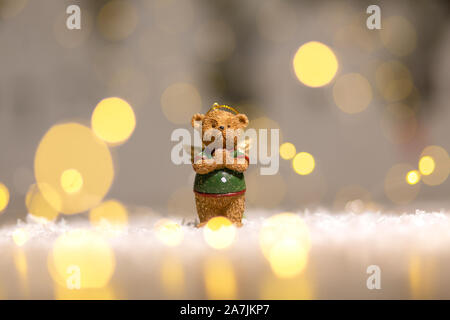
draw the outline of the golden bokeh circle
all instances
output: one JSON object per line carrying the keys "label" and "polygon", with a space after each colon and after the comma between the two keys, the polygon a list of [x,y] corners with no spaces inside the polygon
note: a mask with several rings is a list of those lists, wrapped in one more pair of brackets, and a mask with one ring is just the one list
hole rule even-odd
{"label": "golden bokeh circle", "polygon": [[108,143],[115,145],[125,142],[131,136],[135,129],[136,125],[136,118],[133,109],[127,101],[117,97],[110,97],[102,100],[98,103],[92,115],[91,122],[92,129],[97,136]]}
{"label": "golden bokeh circle", "polygon": [[366,78],[357,73],[350,73],[338,77],[333,87],[333,96],[336,104],[344,113],[353,114],[361,112],[367,108],[372,99],[372,87]]}
{"label": "golden bokeh circle", "polygon": [[385,178],[384,185],[385,194],[390,200],[396,204],[403,205],[408,203],[415,199],[418,194],[420,189],[420,183],[413,184],[409,184],[406,178],[409,172],[415,170],[411,165],[405,163],[401,163],[393,166],[388,172]]}
{"label": "golden bokeh circle", "polygon": [[383,19],[383,25],[379,32],[381,41],[386,48],[392,53],[398,56],[405,56],[411,53],[416,49],[417,43],[417,37],[416,32],[414,27],[405,17],[399,16],[392,16],[387,18]]}
{"label": "golden bokeh circle", "polygon": [[433,158],[434,157],[428,156],[430,155],[425,155],[420,158],[418,165],[419,170],[421,174],[426,176],[429,175],[433,173],[436,166],[436,164]]}
{"label": "golden bokeh circle", "polygon": [[280,147],[280,156],[285,160],[289,160],[293,158],[296,154],[296,148],[294,144],[288,142],[284,142]]}
{"label": "golden bokeh circle", "polygon": [[300,46],[295,55],[293,61],[293,65],[294,71],[299,81],[305,85],[311,87],[320,87],[329,83],[334,77],[338,69],[338,61],[333,51],[329,47],[322,43],[315,41],[311,41]]}
{"label": "golden bokeh circle", "polygon": [[375,76],[378,89],[382,96],[389,102],[393,102],[398,101],[404,99],[410,95],[413,90],[413,83],[412,76],[408,68],[399,61],[388,61],[384,62],[377,67]]}
{"label": "golden bokeh circle", "polygon": [[128,211],[122,203],[115,199],[111,199],[103,202],[98,206],[90,210],[89,219],[92,225],[95,227],[107,229],[114,229],[120,231],[126,227],[128,223]]}
{"label": "golden bokeh circle", "polygon": [[[49,204],[40,191],[36,184],[33,184],[29,189],[26,195],[25,203],[29,214],[30,214],[34,217],[40,218],[44,218],[49,221],[54,221],[58,217],[59,213],[54,207]],[[52,194],[54,201],[59,203],[55,206],[60,208],[60,204],[57,199],[58,196],[55,192],[51,193],[51,190],[48,191],[49,187],[44,185],[43,188],[47,188],[47,195]]]}
{"label": "golden bokeh circle", "polygon": [[105,39],[113,41],[119,41],[128,37],[135,29],[138,23],[138,15],[136,9],[130,1],[114,0],[106,3],[101,9],[97,18],[97,26],[101,34]]}
{"label": "golden bokeh circle", "polygon": [[[114,253],[106,240],[97,233],[89,230],[77,229],[65,233],[58,237],[53,244],[53,247],[48,256],[48,266],[49,272],[55,282],[62,286],[67,287],[67,283],[71,280],[80,282],[80,289],[99,288],[105,287],[109,282],[114,272],[115,266],[115,260]],[[79,279],[74,278],[79,275]]]}
{"label": "golden bokeh circle", "polygon": [[[434,168],[431,173],[427,175],[423,175],[422,180],[425,184],[432,186],[439,185],[446,181],[450,172],[450,159],[447,151],[443,147],[435,145],[432,145],[425,147],[421,154],[421,160],[425,157],[431,157],[434,162]],[[428,170],[427,173],[430,171],[432,170]]]}
{"label": "golden bokeh circle", "polygon": [[9,203],[10,198],[10,194],[8,188],[2,183],[0,183],[0,212],[4,211],[5,210]]}
{"label": "golden bokeh circle", "polygon": [[411,185],[417,184],[420,180],[421,178],[420,174],[418,170],[412,170],[407,173],[406,178],[407,183]]}
{"label": "golden bokeh circle", "polygon": [[315,160],[313,156],[309,153],[305,152],[301,152],[296,155],[295,156],[292,161],[292,165],[295,172],[300,175],[307,175],[313,172],[315,167]]}
{"label": "golden bokeh circle", "polygon": [[177,124],[182,124],[189,123],[193,115],[201,111],[202,102],[201,97],[197,89],[192,85],[188,83],[174,83],[165,89],[161,97],[161,105],[163,113],[170,122]]}
{"label": "golden bokeh circle", "polygon": [[[112,156],[106,144],[95,136],[93,132],[88,127],[75,123],[68,123],[53,126],[42,139],[36,152],[34,164],[35,176],[39,189],[45,199],[56,211],[68,214],[79,213],[90,209],[100,203],[109,190],[114,178],[114,170]],[[68,194],[61,184],[61,175],[69,169],[77,170],[82,178],[82,187],[76,192]]]}

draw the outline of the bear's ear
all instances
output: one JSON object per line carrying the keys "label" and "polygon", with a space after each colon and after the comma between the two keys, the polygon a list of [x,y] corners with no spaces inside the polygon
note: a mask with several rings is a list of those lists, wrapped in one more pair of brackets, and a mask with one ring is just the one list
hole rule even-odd
{"label": "bear's ear", "polygon": [[248,123],[249,123],[249,121],[246,115],[244,114],[237,114],[236,116],[243,128],[247,127]]}
{"label": "bear's ear", "polygon": [[204,114],[197,114],[199,113],[195,114],[192,118],[191,123],[192,127],[197,128],[195,127],[199,127],[199,122],[202,122],[205,116]]}

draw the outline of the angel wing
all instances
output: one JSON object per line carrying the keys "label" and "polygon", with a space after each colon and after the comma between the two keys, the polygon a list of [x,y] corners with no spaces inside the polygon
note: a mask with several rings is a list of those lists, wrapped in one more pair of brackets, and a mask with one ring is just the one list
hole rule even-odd
{"label": "angel wing", "polygon": [[193,162],[195,155],[197,155],[202,152],[202,148],[200,147],[188,144],[184,145],[183,146],[184,151],[191,155],[190,156],[191,162]]}

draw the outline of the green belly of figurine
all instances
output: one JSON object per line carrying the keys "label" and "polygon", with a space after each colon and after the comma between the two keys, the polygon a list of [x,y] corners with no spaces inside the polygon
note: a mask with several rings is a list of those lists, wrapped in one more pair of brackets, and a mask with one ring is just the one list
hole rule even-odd
{"label": "green belly of figurine", "polygon": [[242,191],[246,189],[245,181],[243,173],[234,171],[227,169],[221,169],[205,174],[196,174],[195,178],[194,187],[194,191],[202,193],[217,194],[222,194],[238,192]]}

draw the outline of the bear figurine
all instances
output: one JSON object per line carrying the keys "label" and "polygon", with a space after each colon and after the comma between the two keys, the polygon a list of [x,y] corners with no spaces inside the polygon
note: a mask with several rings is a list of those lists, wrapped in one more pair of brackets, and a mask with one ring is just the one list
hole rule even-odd
{"label": "bear figurine", "polygon": [[193,168],[196,173],[194,187],[196,207],[200,222],[196,227],[203,227],[212,217],[224,216],[237,226],[242,226],[242,219],[245,207],[245,197],[246,187],[243,172],[247,170],[249,163],[249,159],[244,150],[237,147],[242,131],[249,123],[247,115],[238,113],[234,108],[228,106],[215,103],[211,109],[205,114],[195,114],[192,118],[192,126],[198,129],[201,125],[202,143],[202,152],[193,156],[192,161]]}

